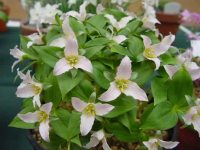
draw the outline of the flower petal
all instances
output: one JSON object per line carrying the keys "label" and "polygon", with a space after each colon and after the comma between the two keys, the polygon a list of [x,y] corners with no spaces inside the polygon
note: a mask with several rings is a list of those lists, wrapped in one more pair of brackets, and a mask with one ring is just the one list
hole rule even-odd
{"label": "flower petal", "polygon": [[33,99],[33,105],[35,108],[36,104],[39,108],[41,105],[40,98],[40,94],[38,94],[34,96]]}
{"label": "flower petal", "polygon": [[91,137],[89,143],[85,145],[85,148],[90,149],[97,146],[99,143],[100,142],[96,137],[92,136]]}
{"label": "flower petal", "polygon": [[132,96],[134,99],[142,101],[148,101],[147,95],[146,94],[144,90],[139,87],[136,83],[129,81],[128,88],[126,90],[125,89],[123,93],[128,96]]}
{"label": "flower petal", "polygon": [[179,142],[165,141],[159,139],[158,142],[160,146],[167,149],[171,149],[175,147],[179,144]]}
{"label": "flower petal", "polygon": [[21,60],[16,60],[11,67],[11,71],[13,72],[14,68]]}
{"label": "flower petal", "polygon": [[106,101],[106,102],[114,100],[118,97],[119,97],[120,93],[121,94],[120,90],[117,89],[115,83],[116,82],[112,82],[111,84],[110,82],[110,86],[108,90],[102,94],[101,95],[98,99],[102,101]]}
{"label": "flower petal", "polygon": [[49,142],[50,141],[49,136],[49,127],[50,129],[49,124],[49,120],[47,120],[42,122],[41,122],[39,126],[39,132],[41,136],[44,141]]}
{"label": "flower petal", "polygon": [[80,14],[78,12],[74,11],[70,11],[66,13],[67,16],[71,16],[79,20],[82,20],[80,18]]}
{"label": "flower petal", "polygon": [[57,76],[62,74],[70,70],[71,69],[73,68],[69,65],[68,64],[65,58],[63,58],[59,60],[54,67],[53,73],[55,73],[53,74]]}
{"label": "flower petal", "polygon": [[64,19],[62,26],[62,29],[66,37],[69,38],[70,36],[74,38],[75,36],[75,35],[69,23],[69,16],[66,16]]}
{"label": "flower petal", "polygon": [[114,109],[114,106],[113,106],[109,104],[104,104],[99,103],[95,104],[95,107],[96,115],[101,116],[108,114],[108,113]]}
{"label": "flower petal", "polygon": [[168,46],[167,50],[169,48],[172,43],[173,43],[175,39],[175,35],[171,34],[169,35],[164,37],[161,42],[162,44]]}
{"label": "flower petal", "polygon": [[102,146],[104,150],[112,150],[109,146],[105,138],[102,140]]}
{"label": "flower petal", "polygon": [[78,44],[76,38],[73,38],[69,37],[68,39],[67,37],[66,43],[66,47],[64,52],[65,54],[65,56],[73,55],[77,56],[78,54]]}
{"label": "flower petal", "polygon": [[75,110],[79,112],[82,112],[84,109],[85,107],[86,109],[87,103],[84,102],[78,98],[74,97],[72,97],[72,105]]}
{"label": "flower petal", "polygon": [[164,65],[164,68],[170,79],[172,79],[173,75],[178,71],[178,67],[173,65]]}
{"label": "flower petal", "polygon": [[96,8],[96,12],[97,14],[101,14],[104,9],[105,11],[105,9],[102,4],[98,4]]}
{"label": "flower petal", "polygon": [[126,26],[131,19],[132,21],[133,17],[132,16],[128,16],[123,18],[118,22],[119,29],[121,29],[125,27],[126,27]]}
{"label": "flower petal", "polygon": [[158,70],[160,66],[160,60],[157,58],[146,58],[150,60],[151,60],[155,63],[156,67],[155,70]]}
{"label": "flower petal", "polygon": [[195,130],[198,132],[200,138],[200,118],[199,118],[192,122],[193,125]]}
{"label": "flower petal", "polygon": [[117,71],[116,78],[120,78],[119,79],[121,78],[124,79],[128,79],[126,80],[130,79],[132,73],[131,66],[131,61],[129,57],[127,56],[123,58],[119,66],[118,65]]}
{"label": "flower petal", "polygon": [[141,35],[141,37],[142,37],[145,48],[145,49],[150,47],[152,42],[150,38],[144,35]]}
{"label": "flower petal", "polygon": [[35,95],[34,91],[32,87],[32,85],[28,84],[21,83],[18,87],[16,93],[17,97],[23,98],[27,98],[32,97]]}
{"label": "flower petal", "polygon": [[37,111],[35,112],[31,112],[24,114],[18,114],[18,117],[23,121],[27,123],[36,123],[38,120],[38,112]]}
{"label": "flower petal", "polygon": [[47,103],[41,106],[40,109],[40,110],[45,112],[45,113],[49,115],[51,111],[53,104],[54,103],[50,102],[48,103]]}
{"label": "flower petal", "polygon": [[87,15],[86,8],[89,3],[86,1],[80,6],[80,16],[79,20],[82,21],[84,21],[85,20]]}
{"label": "flower petal", "polygon": [[190,125],[192,123],[193,119],[192,119],[194,114],[195,116],[197,114],[197,110],[196,107],[191,107],[189,110],[183,117],[184,122],[188,125]]}
{"label": "flower petal", "polygon": [[127,39],[126,36],[122,35],[117,35],[119,36],[115,36],[111,39],[114,39],[112,40],[119,44],[126,40]]}
{"label": "flower petal", "polygon": [[151,139],[148,141],[143,142],[143,143],[148,149],[149,150],[158,150],[158,145],[156,144],[157,140],[158,139]]}
{"label": "flower petal", "polygon": [[112,25],[112,26],[116,27],[117,21],[114,17],[114,16],[107,14],[104,16],[109,20]]}
{"label": "flower petal", "polygon": [[79,56],[79,58],[78,63],[73,67],[78,68],[79,68],[91,73],[92,73],[93,68],[92,65],[91,61],[87,58],[84,56]]}
{"label": "flower petal", "polygon": [[58,38],[54,40],[50,43],[50,46],[61,47],[59,48],[64,48],[66,44],[66,39],[63,37],[59,37],[61,38]]}
{"label": "flower petal", "polygon": [[191,45],[192,49],[193,57],[200,57],[200,40],[191,40]]}
{"label": "flower petal", "polygon": [[190,63],[186,63],[186,66],[185,64],[186,68],[190,74],[192,78],[193,82],[194,81],[200,78],[200,68],[197,64],[193,62],[188,62]]}
{"label": "flower petal", "polygon": [[80,131],[82,136],[86,136],[91,130],[94,123],[95,118],[96,117],[92,115],[88,115],[82,114],[81,117]]}

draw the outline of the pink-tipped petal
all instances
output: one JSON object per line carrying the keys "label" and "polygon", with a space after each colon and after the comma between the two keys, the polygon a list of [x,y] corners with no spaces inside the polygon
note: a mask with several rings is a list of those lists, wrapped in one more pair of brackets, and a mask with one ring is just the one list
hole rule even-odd
{"label": "pink-tipped petal", "polygon": [[88,4],[88,3],[86,0],[80,7],[80,19],[78,20],[83,21],[85,20],[87,15],[86,8]]}
{"label": "pink-tipped petal", "polygon": [[104,150],[112,150],[109,146],[105,138],[102,140],[102,146]]}
{"label": "pink-tipped petal", "polygon": [[90,149],[97,146],[99,143],[100,142],[96,137],[92,136],[91,137],[89,143],[85,145],[85,148]]}
{"label": "pink-tipped petal", "polygon": [[94,123],[95,117],[96,116],[83,114],[82,113],[81,118],[80,131],[82,136],[86,136],[91,130]]}
{"label": "pink-tipped petal", "polygon": [[159,145],[164,148],[169,149],[171,149],[175,147],[179,144],[179,142],[175,142],[169,141],[158,140]]}
{"label": "pink-tipped petal", "polygon": [[164,65],[164,68],[170,79],[172,79],[173,75],[178,71],[178,67],[173,65]]}
{"label": "pink-tipped petal", "polygon": [[23,121],[27,123],[36,123],[38,120],[38,112],[28,112],[30,113],[22,114],[18,114],[18,117]]}
{"label": "pink-tipped petal", "polygon": [[167,45],[168,47],[169,48],[174,41],[175,40],[175,36],[171,34],[169,35],[164,37],[161,42],[163,45]]}
{"label": "pink-tipped petal", "polygon": [[118,97],[119,97],[119,96],[121,93],[121,91],[116,88],[115,82],[111,82],[113,83],[110,83],[110,86],[108,90],[102,94],[101,95],[98,99],[102,101],[105,101],[106,102],[114,100]]}
{"label": "pink-tipped petal", "polygon": [[150,38],[144,35],[141,35],[141,37],[142,37],[145,48],[145,49],[150,47],[152,42]]}
{"label": "pink-tipped petal", "polygon": [[132,16],[128,16],[123,18],[118,22],[119,29],[121,29],[125,27],[126,27],[126,26],[129,22],[130,21],[134,18]]}
{"label": "pink-tipped petal", "polygon": [[193,82],[194,81],[200,78],[200,68],[196,63],[192,62],[191,62],[189,63],[188,63],[185,65],[187,70],[188,70],[189,73],[192,78]]}
{"label": "pink-tipped petal", "polygon": [[50,129],[49,124],[49,120],[47,120],[42,122],[41,122],[39,126],[39,132],[41,136],[44,141],[49,142],[50,141],[49,136],[49,127]]}
{"label": "pink-tipped petal", "polygon": [[[66,16],[64,20],[62,25],[62,29],[65,35],[65,36],[69,37],[70,36],[74,36],[74,33],[71,27],[70,28],[69,20],[69,16]],[[66,43],[65,42],[65,44],[66,44]]]}
{"label": "pink-tipped petal", "polygon": [[155,64],[156,65],[155,70],[158,70],[160,67],[160,60],[157,58],[148,58],[148,59],[153,61]]}
{"label": "pink-tipped petal", "polygon": [[117,35],[119,36],[115,36],[113,37],[113,41],[114,41],[119,44],[123,42],[127,39],[124,35]]}
{"label": "pink-tipped petal", "polygon": [[84,56],[79,56],[79,58],[78,62],[74,67],[78,69],[79,68],[91,73],[92,73],[93,69],[92,64],[90,60]]}
{"label": "pink-tipped petal", "polygon": [[39,108],[41,105],[40,98],[40,94],[38,94],[34,96],[33,99],[33,105],[35,108],[36,104]]}
{"label": "pink-tipped petal", "polygon": [[16,93],[17,97],[23,98],[27,98],[32,97],[35,95],[34,91],[32,87],[33,86],[29,84],[25,84],[21,83],[18,87]]}
{"label": "pink-tipped petal", "polygon": [[84,109],[85,107],[86,109],[87,103],[84,102],[78,98],[74,97],[72,97],[72,105],[75,110],[79,112],[82,112]]}
{"label": "pink-tipped petal", "polygon": [[53,104],[54,103],[50,102],[48,103],[47,103],[41,106],[40,109],[40,110],[45,112],[45,113],[49,115],[52,109]]}
{"label": "pink-tipped petal", "polygon": [[64,58],[63,58],[59,60],[54,67],[54,68],[53,72],[55,76],[56,75],[57,76],[62,74],[70,70],[71,69],[73,68],[68,64],[66,59]]}
{"label": "pink-tipped petal", "polygon": [[114,106],[113,106],[109,104],[104,104],[99,103],[95,104],[95,107],[96,115],[101,116],[108,114],[108,113],[114,109]]}
{"label": "pink-tipped petal", "polygon": [[65,56],[75,55],[76,57],[78,54],[78,44],[76,38],[69,37],[68,39],[67,37],[66,43],[66,47],[64,52],[65,54]]}
{"label": "pink-tipped petal", "polygon": [[144,141],[143,143],[148,149],[149,150],[158,150],[158,145],[156,144],[158,140],[156,139],[151,139],[148,141]]}
{"label": "pink-tipped petal", "polygon": [[134,99],[142,101],[148,101],[147,95],[146,94],[144,90],[139,87],[136,83],[129,81],[128,88],[126,90],[125,89],[123,93],[128,96],[132,96]]}
{"label": "pink-tipped petal", "polygon": [[66,39],[63,37],[59,37],[61,38],[58,38],[54,40],[50,43],[50,46],[61,47],[59,48],[64,48],[66,44]]}
{"label": "pink-tipped petal", "polygon": [[119,78],[126,79],[130,79],[132,73],[131,66],[131,61],[129,57],[127,56],[123,58],[120,64],[117,69],[116,79],[117,78],[118,78],[121,79]]}

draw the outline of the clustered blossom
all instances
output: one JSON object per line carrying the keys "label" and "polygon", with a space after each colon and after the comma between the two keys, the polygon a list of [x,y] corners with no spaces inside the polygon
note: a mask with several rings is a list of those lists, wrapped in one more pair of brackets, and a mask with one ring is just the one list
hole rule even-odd
{"label": "clustered blossom", "polygon": [[40,2],[36,2],[33,8],[30,9],[30,19],[29,23],[32,24],[34,24],[39,25],[43,23],[47,24],[51,24],[53,23],[55,19],[55,15],[57,14],[61,15],[62,12],[58,9],[59,7],[60,6],[56,4],[52,5],[48,4],[44,7],[40,5],[42,4]]}

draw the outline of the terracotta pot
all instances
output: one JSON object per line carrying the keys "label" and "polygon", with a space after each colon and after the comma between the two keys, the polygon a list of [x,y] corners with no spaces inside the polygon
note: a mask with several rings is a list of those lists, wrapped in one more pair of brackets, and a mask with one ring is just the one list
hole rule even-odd
{"label": "terracotta pot", "polygon": [[189,128],[181,128],[181,123],[178,124],[179,127],[177,131],[177,138],[180,143],[179,144],[177,148],[177,150],[200,150],[200,140],[199,136],[197,132]]}
{"label": "terracotta pot", "polygon": [[156,12],[156,18],[159,20],[161,24],[158,24],[156,25],[160,32],[165,36],[169,34],[169,33],[176,34],[176,33],[181,22],[180,23],[181,19],[179,15],[164,14],[166,13],[160,12]]}
{"label": "terracotta pot", "polygon": [[5,22],[1,20],[0,21],[0,32],[6,32],[7,31],[7,27]]}
{"label": "terracotta pot", "polygon": [[38,32],[36,28],[36,27],[29,25],[28,21],[21,21],[20,28],[20,33],[25,36],[35,33],[37,33]]}

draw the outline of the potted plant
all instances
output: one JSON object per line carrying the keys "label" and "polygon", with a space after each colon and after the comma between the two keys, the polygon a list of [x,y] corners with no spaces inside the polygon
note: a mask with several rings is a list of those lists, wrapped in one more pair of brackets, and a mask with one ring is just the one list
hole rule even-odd
{"label": "potted plant", "polygon": [[7,24],[9,12],[9,8],[3,4],[4,3],[0,1],[0,32],[4,32],[7,31],[6,22]]}
{"label": "potted plant", "polygon": [[[112,149],[124,149],[128,150],[139,149],[145,149],[152,150],[161,147],[168,149],[176,147],[178,142],[170,141],[171,139],[166,131],[174,127],[179,119],[184,118],[188,110],[192,107],[188,101],[188,97],[193,97],[193,87],[190,69],[193,69],[178,61],[177,56],[182,52],[178,49],[171,46],[176,36],[170,34],[160,39],[156,35],[155,31],[144,27],[141,19],[129,15],[121,9],[114,8],[105,8],[99,4],[97,8],[97,13],[88,14],[86,10],[88,3],[84,2],[80,8],[85,11],[75,12],[68,12],[61,18],[56,17],[56,21],[47,32],[42,34],[41,43],[31,41],[28,37],[20,36],[20,46],[10,50],[10,54],[17,59],[11,68],[25,60],[29,60],[29,64],[24,68],[18,69],[18,76],[22,81],[18,87],[15,95],[23,99],[22,109],[9,125],[12,127],[30,129],[37,144],[45,150],[60,150],[99,149],[109,150]],[[171,74],[171,67],[176,67],[176,70]],[[190,102],[194,102],[192,98]]]}

